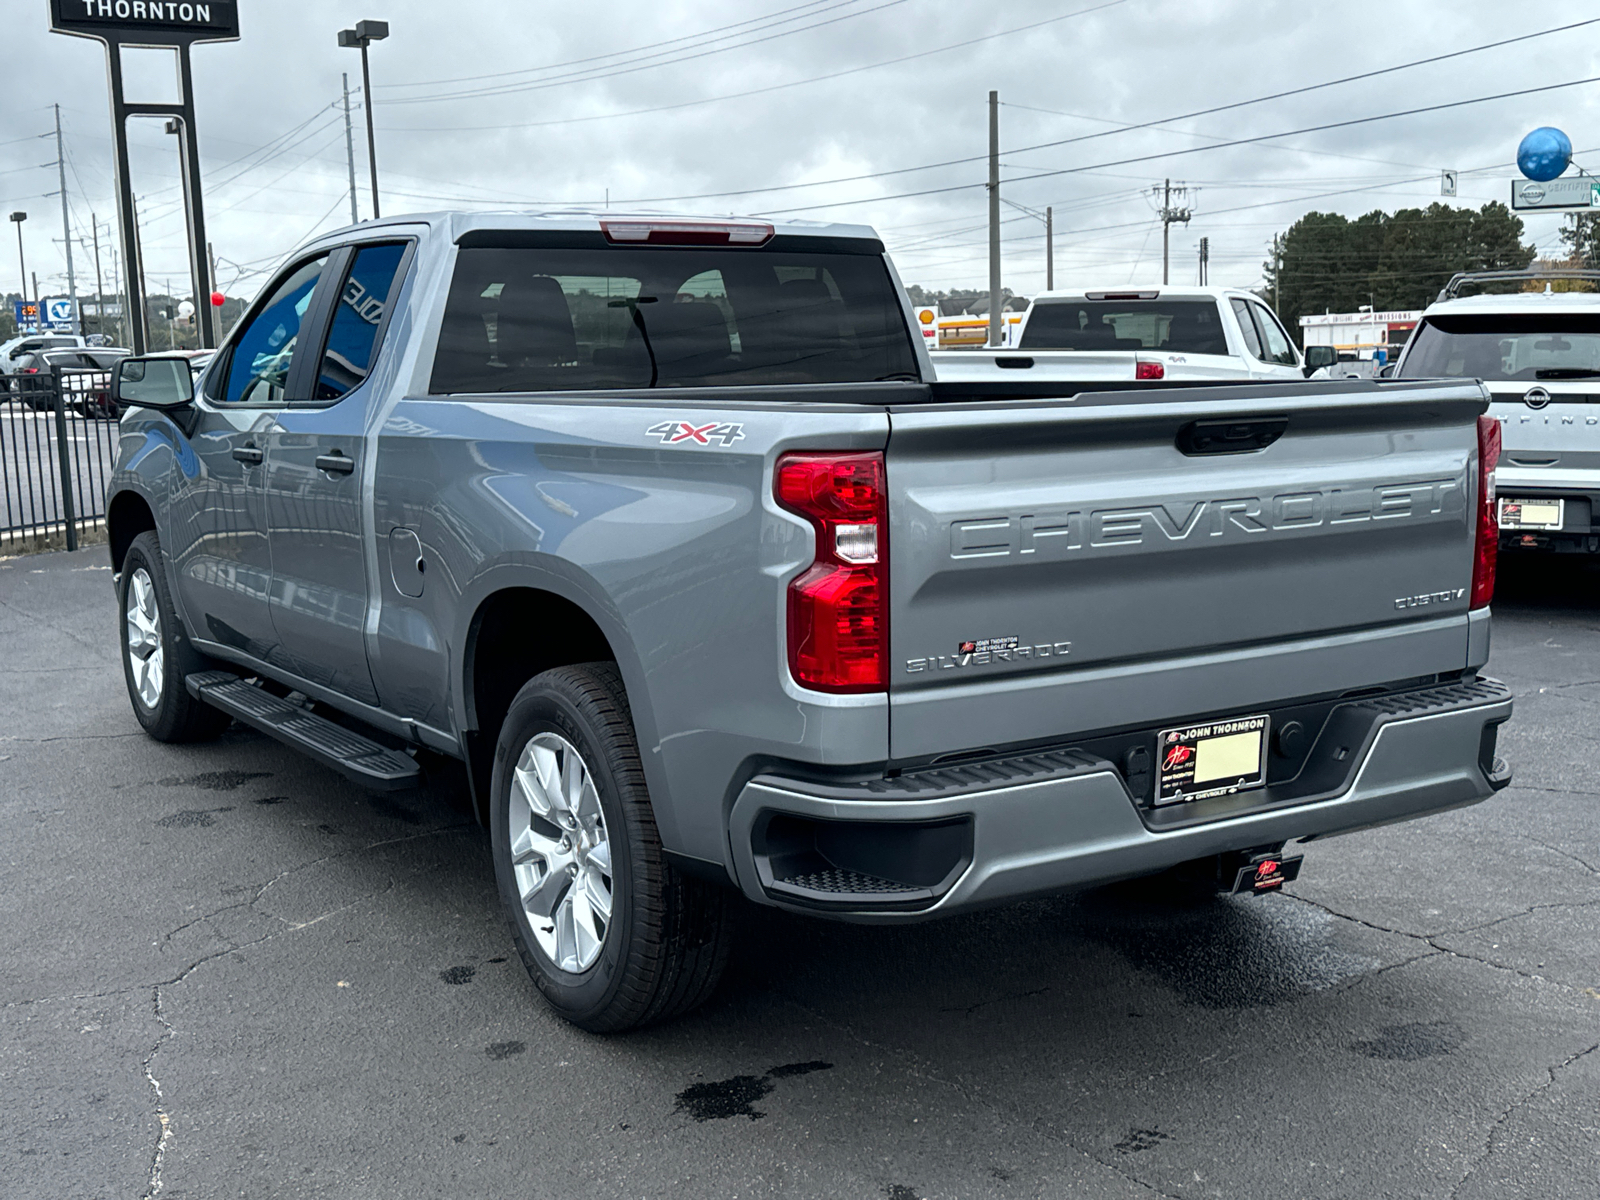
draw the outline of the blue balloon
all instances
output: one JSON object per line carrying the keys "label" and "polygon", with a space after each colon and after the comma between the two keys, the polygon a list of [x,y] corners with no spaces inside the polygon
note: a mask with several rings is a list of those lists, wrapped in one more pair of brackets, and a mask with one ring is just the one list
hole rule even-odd
{"label": "blue balloon", "polygon": [[1526,178],[1540,182],[1547,182],[1560,176],[1569,166],[1573,146],[1566,134],[1554,127],[1540,127],[1527,134],[1520,143],[1517,155],[1517,166]]}

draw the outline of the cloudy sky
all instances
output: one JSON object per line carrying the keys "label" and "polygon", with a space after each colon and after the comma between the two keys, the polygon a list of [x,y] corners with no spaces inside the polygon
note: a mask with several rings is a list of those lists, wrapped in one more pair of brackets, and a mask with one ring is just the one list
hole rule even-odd
{"label": "cloudy sky", "polygon": [[[696,4],[635,0],[558,4],[525,0],[242,0],[243,40],[195,48],[194,63],[209,229],[228,293],[249,296],[297,242],[350,220],[340,72],[352,75],[360,215],[369,216],[358,52],[337,47],[336,31],[365,17],[389,20],[392,36],[372,49],[380,183],[385,214],[453,208],[588,206],[709,213],[770,213],[871,223],[883,234],[908,284],[985,287],[987,92],[1000,92],[1005,284],[1025,294],[1044,286],[1044,224],[1029,213],[1054,206],[1057,284],[1159,280],[1162,238],[1151,188],[1168,177],[1187,186],[1192,222],[1172,227],[1173,281],[1193,281],[1198,238],[1210,238],[1212,283],[1256,285],[1273,235],[1313,208],[1356,214],[1438,200],[1442,168],[1461,172],[1458,205],[1507,198],[1517,141],[1535,125],[1556,124],[1573,136],[1579,163],[1600,173],[1600,81],[1326,130],[1299,130],[1600,77],[1600,4],[1569,0],[1515,5],[1496,0],[1034,0],[962,5],[923,0],[700,0]],[[47,294],[65,286],[51,104],[62,105],[73,237],[87,241],[96,214],[109,290],[112,188],[104,53],[97,43],[47,33],[47,0],[6,0],[7,89],[0,113],[0,208],[27,210],[28,260]],[[132,154],[151,291],[187,275],[175,142],[156,121],[134,121]],[[171,84],[159,60],[133,69],[147,98]],[[1424,65],[1405,65],[1579,22],[1594,23]],[[1540,251],[1558,248],[1556,217],[1527,222]],[[16,290],[16,252],[0,243],[0,290]],[[93,263],[78,255],[79,288]],[[1314,88],[1375,70],[1373,78]]]}

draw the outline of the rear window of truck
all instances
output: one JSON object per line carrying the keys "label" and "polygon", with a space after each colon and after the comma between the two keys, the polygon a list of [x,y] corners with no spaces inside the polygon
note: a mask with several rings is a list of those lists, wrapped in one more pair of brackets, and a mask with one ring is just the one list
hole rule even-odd
{"label": "rear window of truck", "polygon": [[1061,301],[1037,301],[1028,316],[1019,348],[1026,349],[1099,350],[1158,350],[1182,353],[1225,355],[1229,353],[1218,306],[1213,300],[1159,300]]}
{"label": "rear window of truck", "polygon": [[746,385],[845,383],[917,378],[917,363],[897,289],[881,256],[875,254],[689,247],[502,248],[465,246],[459,250],[430,383],[431,394]]}
{"label": "rear window of truck", "polygon": [[1440,315],[1426,319],[1414,333],[1400,375],[1411,378],[1449,377],[1523,381],[1600,377],[1600,313]]}

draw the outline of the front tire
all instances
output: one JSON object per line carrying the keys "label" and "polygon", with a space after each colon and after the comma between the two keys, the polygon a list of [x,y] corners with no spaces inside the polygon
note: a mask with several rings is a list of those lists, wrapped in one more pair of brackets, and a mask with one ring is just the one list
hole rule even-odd
{"label": "front tire", "polygon": [[126,553],[119,582],[120,636],[127,686],[135,715],[147,733],[157,741],[173,743],[207,740],[218,736],[231,723],[228,715],[190,696],[185,685],[186,675],[215,666],[191,646],[178,621],[162,563],[159,540],[152,530],[137,535]]}
{"label": "front tire", "polygon": [[616,1032],[681,1015],[708,999],[718,982],[731,946],[731,916],[723,889],[682,875],[666,862],[660,843],[622,681],[611,663],[592,663],[546,671],[523,687],[511,705],[499,734],[493,770],[491,832],[496,879],[518,952],[537,987],[560,1017],[594,1033]]}

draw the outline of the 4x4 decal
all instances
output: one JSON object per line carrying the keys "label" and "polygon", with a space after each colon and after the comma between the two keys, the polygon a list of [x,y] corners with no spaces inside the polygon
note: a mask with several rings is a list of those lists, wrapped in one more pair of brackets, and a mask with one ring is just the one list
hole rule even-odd
{"label": "4x4 decal", "polygon": [[702,445],[718,444],[726,448],[744,437],[742,424],[711,422],[697,425],[688,421],[665,421],[648,428],[645,435],[657,438],[664,445],[687,443]]}

